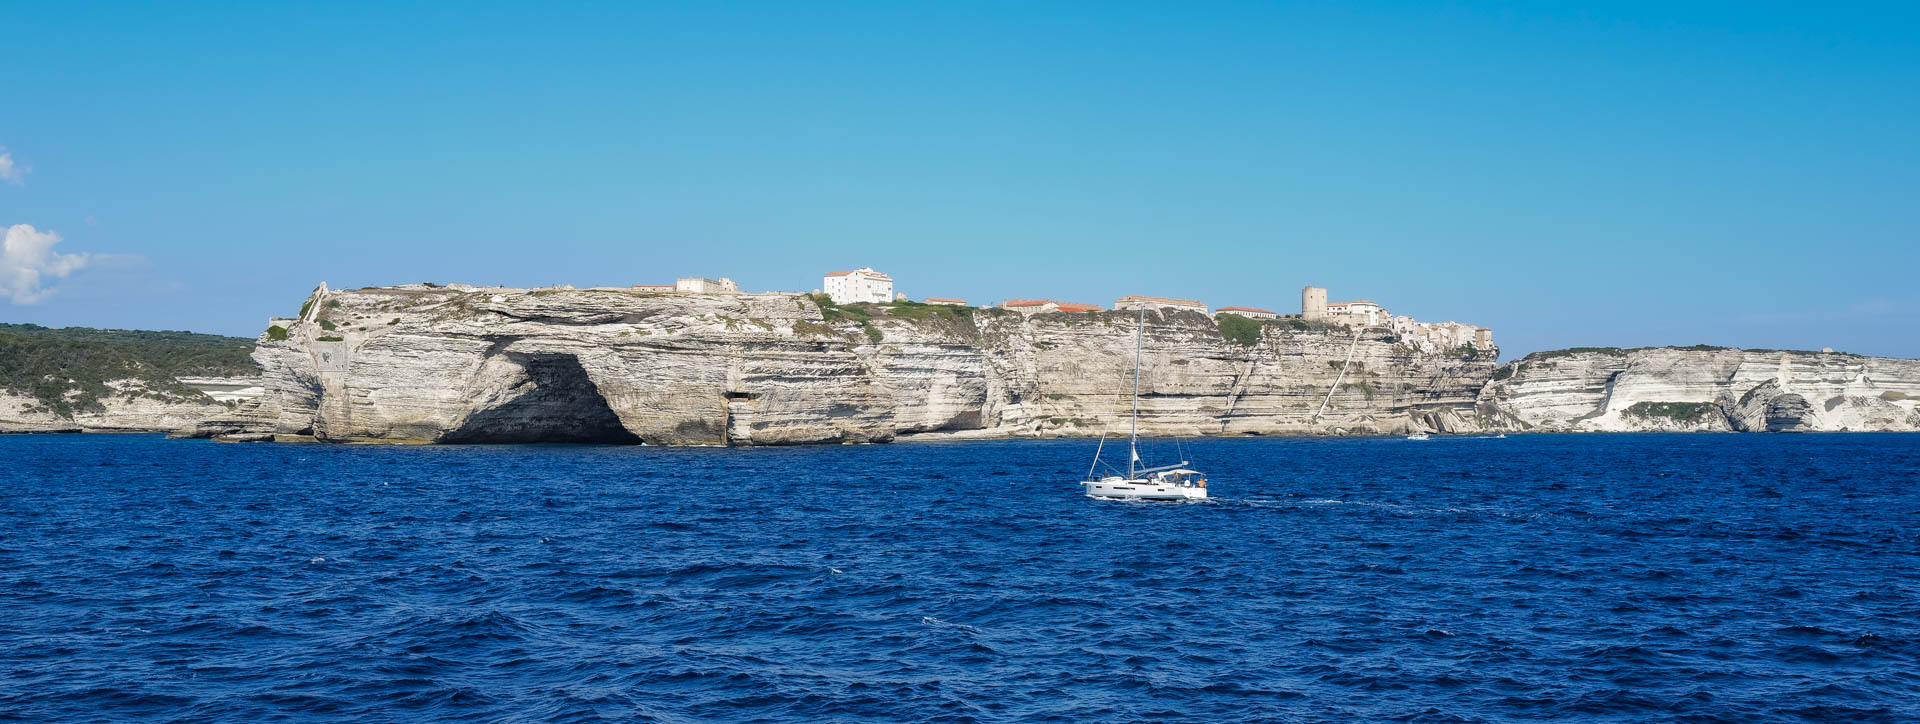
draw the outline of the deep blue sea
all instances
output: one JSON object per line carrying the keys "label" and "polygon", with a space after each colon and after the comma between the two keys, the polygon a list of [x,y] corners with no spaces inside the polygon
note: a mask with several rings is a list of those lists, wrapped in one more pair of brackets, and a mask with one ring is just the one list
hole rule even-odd
{"label": "deep blue sea", "polygon": [[1212,479],[1210,502],[1171,504],[1090,501],[1075,484],[1093,453],[1091,441],[1015,441],[757,449],[540,446],[407,447],[221,444],[143,436],[0,436],[0,719],[35,721],[1095,721],[1483,721],[1575,718],[1606,721],[1915,721],[1920,713],[1920,435],[1528,435],[1505,438],[1189,440],[1185,451]]}

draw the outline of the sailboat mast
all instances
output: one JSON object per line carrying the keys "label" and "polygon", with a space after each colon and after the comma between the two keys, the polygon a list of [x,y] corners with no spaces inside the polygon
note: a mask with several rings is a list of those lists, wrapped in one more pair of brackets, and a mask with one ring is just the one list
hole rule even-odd
{"label": "sailboat mast", "polygon": [[1138,319],[1136,329],[1136,356],[1134,373],[1132,403],[1132,417],[1130,435],[1130,450],[1128,479],[1132,479],[1134,475],[1134,470],[1139,458],[1137,451],[1138,420],[1139,408],[1138,400],[1140,380],[1142,339],[1143,335],[1145,306],[1141,305],[1139,309]]}

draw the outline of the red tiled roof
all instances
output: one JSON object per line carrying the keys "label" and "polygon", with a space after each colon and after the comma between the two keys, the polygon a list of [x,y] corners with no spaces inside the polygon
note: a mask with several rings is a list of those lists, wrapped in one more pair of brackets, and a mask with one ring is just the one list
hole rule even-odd
{"label": "red tiled roof", "polygon": [[1243,311],[1270,314],[1276,314],[1272,311],[1258,308],[1235,306],[1218,307],[1216,311]]}
{"label": "red tiled roof", "polygon": [[1104,308],[1097,305],[1058,302],[1058,309],[1063,312],[1074,312],[1076,313],[1100,310]]}
{"label": "red tiled roof", "polygon": [[1205,306],[1203,302],[1196,300],[1176,299],[1155,297],[1138,295],[1130,295],[1122,297],[1120,301],[1141,301],[1192,306]]}
{"label": "red tiled roof", "polygon": [[1024,306],[1042,306],[1051,302],[1051,300],[1038,300],[1016,299],[1004,301],[1001,306],[1005,307]]}

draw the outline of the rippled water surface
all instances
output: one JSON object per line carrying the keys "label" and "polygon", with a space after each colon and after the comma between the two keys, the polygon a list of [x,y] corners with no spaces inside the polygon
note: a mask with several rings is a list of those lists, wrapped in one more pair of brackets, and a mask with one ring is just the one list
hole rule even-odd
{"label": "rippled water surface", "polygon": [[1581,716],[1618,721],[1915,720],[1920,712],[1920,436],[1607,435],[1475,438],[1204,440],[1185,445],[1196,465],[1212,473],[1214,501],[1188,505],[1089,501],[1073,483],[1091,456],[1091,443],[1026,441],[734,450],[580,446],[408,447],[219,444],[141,436],[0,436],[0,717],[24,720],[786,720],[1491,720]]}

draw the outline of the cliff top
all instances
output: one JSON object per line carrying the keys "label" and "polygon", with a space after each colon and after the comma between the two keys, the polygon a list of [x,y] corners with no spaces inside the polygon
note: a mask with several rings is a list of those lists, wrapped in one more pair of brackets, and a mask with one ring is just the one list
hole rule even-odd
{"label": "cliff top", "polygon": [[[932,304],[910,300],[838,304],[825,295],[788,293],[703,293],[617,287],[528,289],[415,284],[345,290],[318,287],[293,317],[272,320],[265,339],[278,341],[301,335],[310,341],[358,344],[389,334],[460,328],[462,334],[505,337],[537,331],[526,324],[561,323],[573,325],[583,333],[605,333],[630,343],[657,343],[663,339],[687,333],[770,338],[836,338],[873,343],[910,339],[975,343],[981,336],[1036,332],[1046,336],[1080,327],[1132,328],[1138,311],[1098,310],[1025,314],[1004,309]],[[1493,359],[1497,349],[1429,349],[1382,328],[1360,329],[1294,317],[1258,320],[1227,314],[1212,316],[1194,310],[1148,309],[1148,333],[1223,340],[1249,350],[1302,337],[1351,339],[1356,333],[1370,340],[1403,345],[1407,355]]]}
{"label": "cliff top", "polygon": [[1660,351],[1756,353],[1763,354],[1797,354],[1818,355],[1822,354],[1860,358],[1864,355],[1846,352],[1826,352],[1815,350],[1801,350],[1758,348],[1743,348],[1699,344],[1688,346],[1653,346],[1628,348],[1614,347],[1578,347],[1535,352],[1513,362],[1541,361],[1587,354],[1613,356],[1626,356],[1632,353]]}

